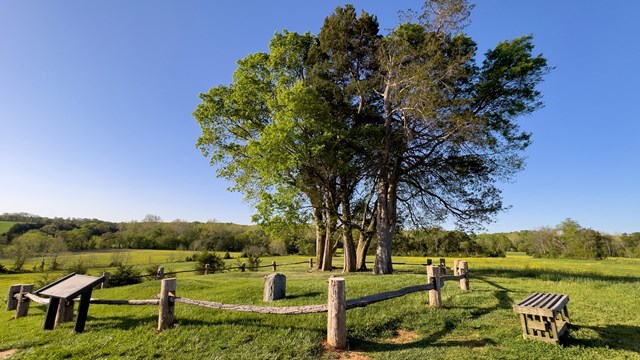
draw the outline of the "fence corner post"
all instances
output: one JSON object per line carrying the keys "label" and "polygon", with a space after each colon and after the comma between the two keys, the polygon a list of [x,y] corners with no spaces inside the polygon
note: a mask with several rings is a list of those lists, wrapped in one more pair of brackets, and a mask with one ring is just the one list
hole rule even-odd
{"label": "fence corner post", "polygon": [[17,300],[16,312],[15,317],[16,319],[22,317],[27,316],[29,308],[30,303],[30,299],[25,295],[28,293],[32,293],[35,285],[29,284],[23,284],[20,289],[19,296]]}
{"label": "fence corner post", "polygon": [[429,292],[429,306],[438,308],[441,307],[441,293],[440,270],[440,266],[428,265],[427,268],[427,274],[429,283],[433,285],[433,288]]}
{"label": "fence corner post", "polygon": [[460,266],[459,275],[464,275],[464,276],[460,281],[460,286],[461,290],[468,291],[469,289],[469,281],[468,262],[466,261],[461,261],[459,262]]}
{"label": "fence corner post", "polygon": [[7,297],[7,306],[6,310],[9,311],[15,310],[17,306],[18,300],[14,297],[15,295],[20,293],[20,290],[22,286],[21,284],[14,284],[16,285],[11,285]]}
{"label": "fence corner post", "polygon": [[272,269],[274,272],[277,271],[277,265],[275,259],[272,263]]}
{"label": "fence corner post", "polygon": [[176,295],[176,278],[170,278],[168,279],[163,279],[161,282],[161,286],[159,306],[158,329],[156,330],[161,331],[168,328],[173,325],[175,319],[174,314],[174,298]]}
{"label": "fence corner post", "polygon": [[329,277],[327,313],[327,342],[329,346],[338,349],[345,349],[347,345],[346,322],[346,300],[345,279],[341,277]]}
{"label": "fence corner post", "polygon": [[157,271],[156,278],[156,280],[162,280],[164,277],[164,267],[159,267]]}
{"label": "fence corner post", "polygon": [[109,282],[110,272],[103,272],[104,281],[103,281],[101,285],[101,289],[104,289],[109,287]]}

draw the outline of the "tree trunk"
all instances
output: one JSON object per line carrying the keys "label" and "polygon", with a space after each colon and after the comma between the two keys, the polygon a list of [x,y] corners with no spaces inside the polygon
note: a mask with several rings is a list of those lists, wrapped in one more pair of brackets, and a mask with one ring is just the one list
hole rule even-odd
{"label": "tree trunk", "polygon": [[343,190],[341,194],[342,209],[343,211],[343,234],[344,254],[343,273],[348,272],[353,272],[357,270],[356,265],[356,253],[352,231],[352,221],[349,197],[346,190]]}
{"label": "tree trunk", "polygon": [[[356,265],[357,271],[367,271],[366,262],[366,257],[372,240],[375,233],[376,220],[376,216],[377,212],[374,211],[369,222],[368,228],[364,229],[364,221],[367,219],[363,219],[363,223],[361,229],[358,243],[356,251]],[[377,207],[377,204],[373,205]]]}
{"label": "tree trunk", "polygon": [[316,268],[321,269],[322,267],[324,256],[325,247],[326,229],[321,208],[317,207],[314,207],[314,220],[316,228]]}
{"label": "tree trunk", "polygon": [[391,263],[391,257],[393,230],[395,212],[392,211],[393,201],[392,195],[395,191],[392,180],[394,172],[393,164],[392,160],[394,157],[392,152],[397,150],[392,147],[393,138],[393,117],[392,112],[391,97],[393,78],[393,71],[387,74],[385,89],[383,96],[384,116],[385,120],[384,129],[385,132],[382,146],[377,193],[378,198],[377,203],[376,226],[377,246],[375,264],[373,270],[374,274],[391,274],[393,270]]}
{"label": "tree trunk", "polygon": [[326,229],[325,233],[324,252],[322,266],[322,271],[331,271],[333,267],[332,264],[332,260],[334,249],[333,236],[335,232],[335,228],[336,220],[334,216],[333,211],[328,207],[325,211],[325,225]]}

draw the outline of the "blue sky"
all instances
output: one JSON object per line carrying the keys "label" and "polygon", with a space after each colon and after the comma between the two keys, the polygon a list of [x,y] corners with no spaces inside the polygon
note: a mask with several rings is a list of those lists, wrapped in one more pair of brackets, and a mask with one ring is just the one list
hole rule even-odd
{"label": "blue sky", "polygon": [[[193,221],[211,220],[250,223],[251,209],[238,194],[227,192],[228,184],[216,178],[214,170],[194,146],[200,131],[191,113],[199,101],[197,95],[216,85],[229,83],[236,61],[253,52],[264,51],[274,32],[282,30],[317,33],[325,17],[345,2],[331,1],[101,1],[6,1],[0,2],[0,212],[28,212],[45,216],[96,218],[113,221],[141,220],[146,214],[159,214],[166,222],[178,218]],[[475,8],[468,32],[477,42],[480,54],[503,40],[533,33],[537,51],[542,52],[556,68],[541,87],[547,107],[521,120],[522,127],[533,132],[534,144],[527,150],[528,166],[512,183],[502,185],[505,202],[513,207],[487,226],[488,231],[510,231],[556,225],[570,216],[585,227],[611,233],[640,231],[639,216],[640,193],[638,85],[640,81],[640,28],[635,17],[640,12],[639,2],[482,0]],[[397,10],[421,8],[421,1],[352,1],[356,7],[377,15],[384,30],[397,25]]]}

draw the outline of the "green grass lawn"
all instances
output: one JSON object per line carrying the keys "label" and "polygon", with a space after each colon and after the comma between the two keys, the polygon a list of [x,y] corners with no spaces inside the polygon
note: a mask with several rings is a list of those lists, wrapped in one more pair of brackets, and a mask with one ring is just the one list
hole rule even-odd
{"label": "green grass lawn", "polygon": [[[534,259],[521,254],[511,254],[506,258],[470,258],[471,291],[462,292],[455,282],[448,282],[442,293],[443,309],[429,308],[427,293],[417,293],[346,312],[349,351],[341,353],[325,351],[321,345],[326,331],[326,314],[292,315],[264,315],[208,309],[176,303],[177,326],[156,334],[158,310],[156,306],[127,306],[91,305],[85,333],[79,335],[73,334],[73,323],[67,323],[52,331],[42,331],[45,307],[32,305],[28,317],[12,320],[14,312],[1,311],[0,319],[0,351],[17,349],[14,359],[61,358],[85,359],[108,358],[295,359],[337,358],[356,355],[361,359],[469,359],[473,358],[538,359],[640,359],[640,278],[637,274],[640,260],[615,258],[602,261],[578,261]],[[571,299],[568,306],[573,323],[561,346],[522,339],[519,317],[512,312],[512,305],[535,291],[569,294]],[[230,272],[201,276],[185,273],[177,275],[177,296],[230,303],[261,305],[263,278],[271,269],[258,272]],[[305,264],[278,268],[278,272],[287,274],[287,299],[275,302],[275,306],[284,306],[326,303],[328,273],[309,272]],[[376,276],[362,273],[346,275],[347,299],[354,298],[426,282],[424,267],[407,265],[396,267],[396,275]],[[149,299],[159,292],[159,281],[149,281],[142,284],[94,291],[93,297],[111,299]],[[4,300],[10,284],[34,282],[41,273],[0,275],[0,299]],[[150,261],[174,269],[190,269],[194,263],[162,261],[170,253],[160,253]],[[263,264],[305,261],[309,257],[288,256],[263,259]],[[156,254],[134,251],[130,258],[140,260]],[[398,262],[423,262],[424,258],[395,257]]]}
{"label": "green grass lawn", "polygon": [[6,221],[0,221],[0,234],[3,234],[7,232],[12,226],[16,224],[16,222]]}

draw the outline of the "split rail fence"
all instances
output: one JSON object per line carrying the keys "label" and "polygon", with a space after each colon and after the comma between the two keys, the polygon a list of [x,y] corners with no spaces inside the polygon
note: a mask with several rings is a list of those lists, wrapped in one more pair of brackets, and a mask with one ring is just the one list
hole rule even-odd
{"label": "split rail fence", "polygon": [[[459,281],[461,290],[469,290],[469,276],[468,265],[466,261],[454,260],[453,273],[447,275],[443,258],[438,265],[426,265],[427,279],[426,283],[349,300],[346,300],[345,279],[341,277],[329,277],[328,300],[326,304],[276,307],[270,306],[258,306],[231,304],[185,298],[176,296],[177,283],[175,278],[162,279],[160,293],[157,299],[127,300],[90,299],[90,303],[108,305],[159,305],[158,331],[164,330],[172,326],[175,320],[174,304],[179,303],[216,309],[258,313],[288,315],[318,313],[327,312],[327,343],[334,348],[343,349],[347,347],[346,316],[346,311],[354,308],[363,307],[379,302],[422,291],[429,291],[429,306],[437,308],[442,307],[441,289],[445,281]],[[47,305],[50,299],[37,296],[33,292],[33,284],[18,284],[10,287],[7,305],[7,311],[16,310],[15,318],[26,316],[31,302]],[[73,313],[74,301],[59,303],[55,325],[73,320]]]}

